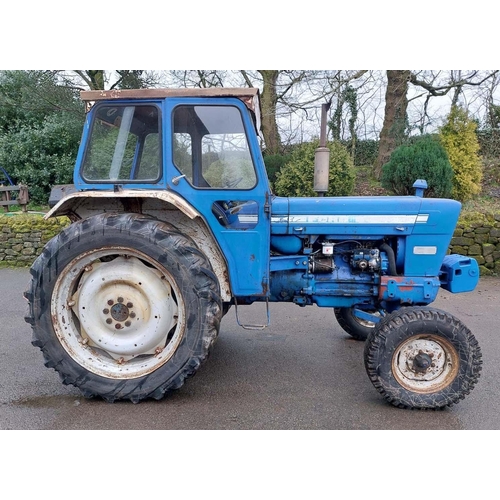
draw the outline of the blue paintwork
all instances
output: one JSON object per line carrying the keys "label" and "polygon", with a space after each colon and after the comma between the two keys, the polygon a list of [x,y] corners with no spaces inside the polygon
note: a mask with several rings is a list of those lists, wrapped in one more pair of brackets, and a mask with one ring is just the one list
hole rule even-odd
{"label": "blue paintwork", "polygon": [[458,255],[447,255],[443,260],[440,277],[442,287],[447,290],[453,293],[457,293],[468,292],[474,290],[478,283],[480,274],[478,264],[476,260],[470,257]]}
{"label": "blue paintwork", "polygon": [[426,180],[421,179],[417,179],[413,185],[413,188],[415,188],[415,196],[422,197],[424,197],[424,193],[425,191],[428,187]]}
{"label": "blue paintwork", "polygon": [[[238,298],[238,303],[248,303],[256,300],[287,301],[303,306],[313,304],[324,307],[356,307],[371,310],[375,307],[390,311],[407,304],[422,305],[434,302],[440,286],[452,292],[470,291],[476,286],[479,273],[476,260],[460,256],[445,256],[460,212],[460,203],[452,200],[423,198],[426,182],[420,179],[415,185],[417,195],[402,197],[338,197],[298,198],[276,197],[271,194],[257,136],[250,113],[240,100],[233,98],[168,98],[140,102],[158,106],[162,113],[162,175],[157,183],[121,183],[122,188],[171,190],[181,196],[201,214],[226,259],[232,294]],[[252,189],[208,189],[193,186],[174,165],[172,140],[173,130],[172,117],[175,107],[186,104],[200,106],[210,104],[236,107],[241,114],[257,176],[257,183]],[[86,183],[80,172],[94,110],[87,115],[73,181],[78,190],[112,190],[114,186],[102,183]],[[390,276],[390,254],[380,250],[380,267],[366,271],[358,267],[358,263],[369,258],[371,248],[379,248],[385,240],[391,242],[398,276]],[[320,266],[315,273],[313,265],[321,249],[313,249],[314,242],[320,246],[323,239],[338,245],[353,245],[333,256],[332,268]],[[123,100],[127,105],[138,102]]]}
{"label": "blue paintwork", "polygon": [[[273,243],[279,239],[274,235],[327,235],[328,239],[337,240],[350,239],[377,240],[390,236],[405,237],[404,274],[410,276],[438,276],[441,264],[446,253],[459,216],[461,204],[455,200],[423,198],[408,195],[408,197],[370,197],[274,198],[272,204],[272,221],[271,230]],[[420,214],[428,215],[426,222],[381,223],[373,222],[367,223],[357,222],[356,216],[381,216],[400,215],[409,219]],[[413,254],[415,246],[436,246],[435,255],[417,255]],[[328,221],[322,222],[328,216]]]}
{"label": "blue paintwork", "polygon": [[[231,98],[189,99],[189,105],[218,105],[235,106],[240,110],[257,174],[257,182],[254,188],[245,190],[211,189],[194,188],[186,179],[181,179],[178,185],[171,184],[170,179],[181,174],[174,164],[172,154],[166,154],[164,158],[168,188],[184,198],[201,213],[219,245],[227,261],[232,292],[237,296],[269,296],[269,262],[270,232],[269,215],[266,211],[270,192],[265,167],[256,135],[252,132],[253,124],[248,109],[239,99]],[[230,200],[234,202],[254,201],[257,207],[257,221],[252,229],[240,229],[221,225],[212,211],[212,204],[220,200]],[[171,116],[176,106],[186,104],[186,99],[175,98],[165,100],[165,116]],[[165,140],[169,142],[172,132],[171,123],[168,119],[165,125]]]}

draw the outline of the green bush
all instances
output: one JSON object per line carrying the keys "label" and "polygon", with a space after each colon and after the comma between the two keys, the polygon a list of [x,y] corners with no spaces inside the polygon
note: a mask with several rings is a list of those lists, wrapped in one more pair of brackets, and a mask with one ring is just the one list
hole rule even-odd
{"label": "green bush", "polygon": [[381,180],[382,186],[397,195],[409,195],[414,194],[413,184],[418,179],[426,179],[428,187],[423,196],[430,197],[441,197],[446,198],[451,196],[453,186],[452,182],[453,176],[453,171],[445,150],[436,136],[423,136],[407,144],[402,145],[393,152],[388,163],[383,166]]}
{"label": "green bush", "polygon": [[0,165],[4,166],[17,182],[28,186],[30,200],[36,203],[47,204],[51,188],[54,184],[66,184],[72,182],[74,166],[78,148],[78,143],[81,137],[81,128],[82,124],[71,116],[62,114],[63,115],[49,115],[42,124],[21,128],[17,131],[13,131],[0,136]]}
{"label": "green bush", "polygon": [[263,157],[269,181],[272,187],[273,187],[276,181],[277,175],[283,166],[290,160],[291,156],[290,154],[285,154],[281,155],[277,154],[275,155],[271,155],[265,154]]}
{"label": "green bush", "polygon": [[[277,195],[282,196],[318,196],[314,190],[314,166],[315,152],[319,145],[319,140],[308,143],[304,143],[294,149],[288,162],[283,166],[278,174],[274,187]],[[355,173],[352,160],[347,150],[339,141],[328,144],[330,151],[329,189],[326,196],[343,196],[351,194],[354,187]]]}
{"label": "green bush", "polygon": [[448,155],[454,173],[453,184],[453,192],[452,196],[459,201],[466,201],[471,199],[481,191],[482,169],[481,159],[479,155],[480,146],[476,134],[477,122],[470,118],[465,110],[457,106],[453,106],[451,111],[444,126],[440,130],[440,139]]}

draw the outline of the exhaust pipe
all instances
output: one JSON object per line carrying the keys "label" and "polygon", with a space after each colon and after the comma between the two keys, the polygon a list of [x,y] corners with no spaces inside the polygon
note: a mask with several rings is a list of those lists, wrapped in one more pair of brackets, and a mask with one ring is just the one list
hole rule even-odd
{"label": "exhaust pipe", "polygon": [[327,134],[327,113],[331,105],[331,101],[322,105],[321,125],[320,136],[320,143],[315,152],[314,181],[314,190],[321,198],[328,191],[329,183],[329,167],[330,151],[326,146],[327,142],[326,138]]}

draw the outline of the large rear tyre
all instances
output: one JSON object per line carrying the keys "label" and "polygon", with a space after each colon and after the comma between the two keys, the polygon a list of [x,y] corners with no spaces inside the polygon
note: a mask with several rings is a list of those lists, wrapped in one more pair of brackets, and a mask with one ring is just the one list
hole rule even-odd
{"label": "large rear tyre", "polygon": [[49,242],[31,268],[32,281],[25,295],[29,303],[29,313],[25,320],[33,326],[33,344],[42,350],[46,366],[56,369],[64,383],[78,387],[86,397],[99,396],[110,402],[126,398],[136,403],[146,398],[160,399],[169,391],[181,387],[187,377],[192,376],[206,358],[217,336],[222,312],[218,281],[208,260],[191,239],[181,234],[172,226],[144,216],[135,214],[103,214],[72,224]]}
{"label": "large rear tyre", "polygon": [[449,314],[439,310],[427,307],[405,307],[383,318],[366,340],[364,355],[365,366],[369,377],[375,387],[389,403],[399,408],[418,409],[440,409],[457,403],[473,389],[480,375],[482,360],[481,352],[477,341],[471,332],[461,321]]}

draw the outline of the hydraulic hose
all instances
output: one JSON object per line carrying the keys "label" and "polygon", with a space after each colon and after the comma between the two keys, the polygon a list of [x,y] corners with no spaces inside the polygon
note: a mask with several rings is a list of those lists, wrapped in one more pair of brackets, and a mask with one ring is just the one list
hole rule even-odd
{"label": "hydraulic hose", "polygon": [[388,257],[389,265],[389,271],[390,275],[394,276],[398,275],[396,267],[396,261],[394,251],[390,245],[388,243],[384,242],[380,247],[380,249],[386,253]]}

